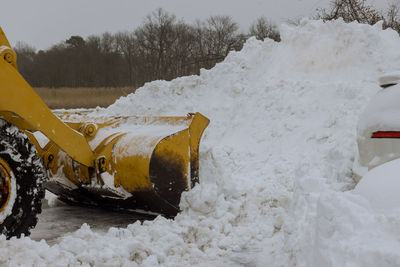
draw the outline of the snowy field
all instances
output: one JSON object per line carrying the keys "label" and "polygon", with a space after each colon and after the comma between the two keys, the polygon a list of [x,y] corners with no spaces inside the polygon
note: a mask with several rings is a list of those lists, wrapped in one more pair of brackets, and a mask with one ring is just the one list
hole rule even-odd
{"label": "snowy field", "polygon": [[[75,213],[60,205],[48,205],[31,238],[6,240],[0,236],[0,266],[218,266],[400,266],[400,209],[387,207],[384,198],[380,202],[386,209],[369,200],[374,190],[370,183],[353,190],[352,168],[356,153],[356,130],[358,118],[372,96],[380,90],[377,80],[380,74],[400,69],[400,39],[396,32],[382,29],[380,24],[374,26],[304,20],[299,27],[283,26],[281,32],[282,42],[248,40],[242,51],[230,53],[226,60],[210,70],[202,70],[200,75],[180,78],[170,82],[158,81],[147,84],[132,95],[120,99],[108,108],[95,110],[91,115],[184,115],[189,112],[201,112],[211,120],[202,140],[200,150],[200,183],[192,191],[183,193],[180,206],[183,211],[173,221],[160,217],[152,221],[129,223],[131,219],[124,214],[113,222],[115,214],[93,215],[88,209],[83,212],[88,214],[87,225],[81,212]],[[52,216],[59,213],[60,223]],[[81,214],[73,220],[74,214]]]}

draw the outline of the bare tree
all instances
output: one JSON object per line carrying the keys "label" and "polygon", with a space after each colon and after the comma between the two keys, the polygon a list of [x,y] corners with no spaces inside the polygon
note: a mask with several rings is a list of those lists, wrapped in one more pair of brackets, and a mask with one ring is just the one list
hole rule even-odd
{"label": "bare tree", "polygon": [[191,63],[196,55],[195,36],[195,32],[194,27],[188,25],[181,21],[174,25],[174,30],[176,39],[171,47],[170,52],[170,56],[166,58],[168,58],[169,74],[171,78],[180,76],[185,75],[193,74],[197,72],[193,67]]}
{"label": "bare tree", "polygon": [[20,72],[23,73],[26,79],[32,80],[34,75],[34,68],[33,64],[35,59],[36,53],[35,48],[21,41],[18,41],[14,47],[14,51],[16,52],[18,60],[18,67]]}
{"label": "bare tree", "polygon": [[270,22],[266,17],[262,16],[263,17],[258,18],[250,27],[249,31],[250,35],[254,36],[259,40],[264,40],[265,38],[269,38],[278,42],[280,41],[280,35],[276,25]]}
{"label": "bare tree", "polygon": [[238,30],[238,26],[236,22],[234,22],[230,16],[212,16],[207,19],[206,28],[207,48],[210,56],[215,56],[216,59],[224,58],[229,52],[229,51],[234,50],[234,46],[236,45],[236,34]]}
{"label": "bare tree", "polygon": [[134,85],[134,81],[133,83],[134,78],[135,54],[137,54],[137,47],[138,47],[136,39],[134,34],[133,33],[125,32],[120,32],[115,35],[115,36],[117,48],[118,50],[122,55],[126,63],[129,81],[128,81],[130,86]]}
{"label": "bare tree", "polygon": [[360,23],[363,23],[372,25],[381,20],[383,20],[383,15],[371,6],[366,3],[366,0],[335,0],[331,2],[331,7],[329,11],[327,11],[324,9],[319,10],[317,16],[318,19],[328,20],[332,20],[340,18],[347,22],[356,21]]}
{"label": "bare tree", "polygon": [[135,31],[135,33],[138,43],[143,51],[149,58],[148,62],[153,66],[149,68],[154,72],[150,74],[151,79],[158,78],[167,79],[167,56],[168,56],[172,46],[177,38],[174,28],[176,21],[176,17],[168,13],[162,9],[158,9],[150,15],[146,17],[144,24]]}
{"label": "bare tree", "polygon": [[110,33],[108,32],[106,32],[102,34],[100,43],[101,45],[102,52],[107,53],[111,53],[109,52],[115,51],[115,47],[116,45],[114,36]]}
{"label": "bare tree", "polygon": [[387,11],[384,23],[384,27],[387,28],[391,28],[395,30],[399,33],[400,33],[400,8],[399,4],[393,3],[389,6],[389,7]]}
{"label": "bare tree", "polygon": [[13,48],[15,52],[21,54],[25,55],[31,59],[32,59],[35,54],[35,50],[37,50],[32,46],[31,46],[26,43],[22,41],[18,41],[14,47],[15,48]]}

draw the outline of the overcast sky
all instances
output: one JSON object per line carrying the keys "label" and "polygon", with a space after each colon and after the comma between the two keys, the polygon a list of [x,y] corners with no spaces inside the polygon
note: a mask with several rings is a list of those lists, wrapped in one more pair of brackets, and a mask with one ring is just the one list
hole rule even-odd
{"label": "overcast sky", "polygon": [[[107,31],[113,33],[126,30],[132,30],[141,24],[145,16],[160,7],[189,23],[193,22],[196,18],[204,20],[211,15],[230,15],[240,26],[242,31],[246,31],[251,23],[258,17],[263,15],[278,24],[290,19],[313,15],[317,8],[328,7],[331,0],[13,0],[3,4],[1,9],[0,24],[13,45],[18,41],[23,41],[33,46],[37,49],[47,49],[52,45],[64,40],[73,35],[79,35],[85,37],[91,34],[100,34]],[[385,7],[394,0],[368,0],[380,9]]]}

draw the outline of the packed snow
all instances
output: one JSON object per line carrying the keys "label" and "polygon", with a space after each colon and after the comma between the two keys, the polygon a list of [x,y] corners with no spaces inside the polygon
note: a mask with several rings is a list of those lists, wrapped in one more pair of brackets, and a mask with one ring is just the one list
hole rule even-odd
{"label": "packed snow", "polygon": [[[184,115],[189,112],[200,112],[211,120],[200,144],[200,184],[182,195],[180,207],[183,211],[172,221],[159,216],[153,221],[137,222],[121,228],[111,227],[107,232],[92,230],[88,224],[83,224],[79,230],[61,235],[54,244],[27,238],[6,240],[0,236],[0,265],[73,266],[273,266],[400,266],[400,213],[398,208],[381,210],[375,206],[395,205],[396,201],[386,203],[385,198],[375,199],[373,189],[384,195],[385,188],[373,186],[379,175],[374,175],[354,190],[355,184],[352,178],[352,167],[356,152],[356,129],[359,116],[369,101],[379,90],[378,78],[381,74],[398,69],[400,60],[400,40],[397,32],[382,29],[381,23],[371,26],[339,21],[329,22],[304,20],[297,26],[281,26],[281,43],[267,39],[262,42],[250,37],[241,52],[231,52],[226,59],[211,70],[202,70],[200,76],[181,77],[170,82],[157,81],[146,84],[135,93],[119,100],[107,109],[97,109],[90,116],[125,115]],[[390,183],[395,179],[381,179]]]}

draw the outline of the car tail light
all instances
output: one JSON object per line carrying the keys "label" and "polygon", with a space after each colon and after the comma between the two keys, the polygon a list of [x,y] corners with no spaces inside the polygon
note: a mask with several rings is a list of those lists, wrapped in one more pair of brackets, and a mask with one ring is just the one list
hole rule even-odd
{"label": "car tail light", "polygon": [[372,134],[371,138],[400,138],[400,131],[377,131]]}

